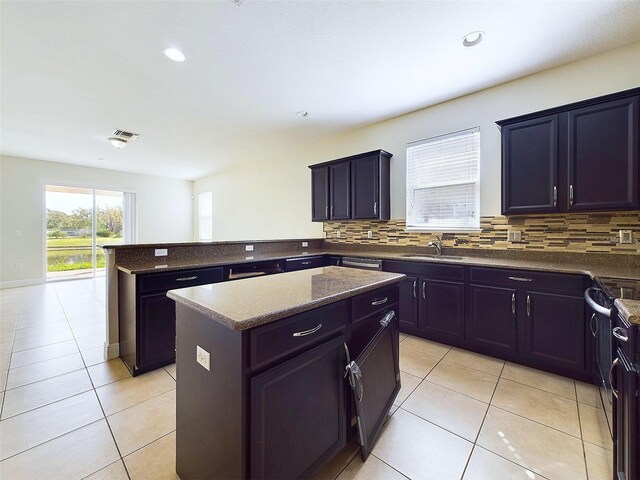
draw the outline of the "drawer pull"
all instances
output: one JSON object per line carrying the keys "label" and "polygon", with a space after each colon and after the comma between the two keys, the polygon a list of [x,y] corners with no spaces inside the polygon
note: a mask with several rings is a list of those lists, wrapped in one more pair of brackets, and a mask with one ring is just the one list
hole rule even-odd
{"label": "drawer pull", "polygon": [[426,300],[426,281],[423,281],[422,284],[422,296],[423,300]]}
{"label": "drawer pull", "polygon": [[512,314],[515,315],[516,313],[516,296],[514,292],[512,295],[511,304]]}
{"label": "drawer pull", "polygon": [[530,295],[527,295],[527,316],[530,317],[531,315],[531,300]]}
{"label": "drawer pull", "polygon": [[303,265],[309,265],[313,262],[309,261],[304,261],[300,263]]}
{"label": "drawer pull", "polygon": [[[596,314],[594,311],[590,319],[590,328],[592,335],[595,338],[597,335],[598,325],[597,321]],[[595,324],[595,329],[594,327]]]}
{"label": "drawer pull", "polygon": [[291,336],[298,337],[309,335],[314,333],[318,331],[322,328],[322,322],[315,327],[311,329],[304,331],[298,332],[296,332]]}
{"label": "drawer pull", "polygon": [[627,342],[628,340],[628,335],[626,335],[624,329],[621,327],[614,327],[612,331],[613,336],[619,340],[623,342]]}
{"label": "drawer pull", "polygon": [[188,281],[197,279],[198,278],[197,275],[195,276],[191,276],[187,277],[177,278],[176,281],[180,281],[180,282],[184,281]]}
{"label": "drawer pull", "polygon": [[416,298],[417,298],[417,292],[416,294],[417,288],[417,280],[414,280],[413,283],[413,297]]}
{"label": "drawer pull", "polygon": [[511,280],[515,281],[524,282],[532,282],[533,280],[529,278],[521,277],[509,276],[508,278]]}
{"label": "drawer pull", "polygon": [[384,297],[384,298],[377,300],[372,301],[371,305],[374,306],[382,305],[386,303],[388,301],[388,297]]}

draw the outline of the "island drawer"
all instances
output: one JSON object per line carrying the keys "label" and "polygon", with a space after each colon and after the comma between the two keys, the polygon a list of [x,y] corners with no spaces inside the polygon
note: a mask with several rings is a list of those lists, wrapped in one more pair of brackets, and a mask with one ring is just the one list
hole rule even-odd
{"label": "island drawer", "polygon": [[399,289],[397,284],[392,286],[378,289],[357,296],[352,299],[352,319],[353,323],[376,312],[387,310],[398,302],[399,296]]}
{"label": "island drawer", "polygon": [[297,352],[333,335],[346,327],[349,317],[349,305],[347,300],[318,308],[250,330],[250,369],[254,370]]}
{"label": "island drawer", "polygon": [[211,283],[219,282],[223,280],[223,267],[212,267],[210,268],[183,270],[159,273],[142,274],[138,276],[138,289],[139,293],[145,293],[186,287]]}
{"label": "island drawer", "polygon": [[558,294],[563,293],[571,295],[581,296],[586,288],[586,277],[582,275],[555,273],[540,272],[534,271],[471,267],[470,272],[470,282],[479,285],[491,284],[529,290],[535,290],[550,291]]}

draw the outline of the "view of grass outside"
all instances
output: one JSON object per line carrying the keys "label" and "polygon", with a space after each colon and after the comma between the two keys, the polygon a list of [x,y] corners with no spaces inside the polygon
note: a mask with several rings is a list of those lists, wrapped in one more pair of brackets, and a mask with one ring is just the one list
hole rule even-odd
{"label": "view of grass outside", "polygon": [[[93,190],[64,187],[47,186],[47,272],[67,272],[71,273],[93,269],[92,255],[93,233],[92,229],[93,217]],[[123,223],[122,192],[114,192],[96,191],[96,269],[103,269],[106,263],[104,253],[100,245],[118,244],[123,242]]]}

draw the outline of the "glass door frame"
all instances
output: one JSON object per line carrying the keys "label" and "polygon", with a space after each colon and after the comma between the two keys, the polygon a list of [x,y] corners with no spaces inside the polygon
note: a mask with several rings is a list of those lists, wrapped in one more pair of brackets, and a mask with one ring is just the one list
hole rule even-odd
{"label": "glass door frame", "polygon": [[[96,191],[111,191],[123,193],[123,230],[126,223],[124,219],[124,194],[132,194],[137,195],[137,190],[119,187],[107,186],[69,182],[63,182],[52,180],[46,180],[42,182],[42,219],[41,226],[42,252],[43,258],[42,265],[43,271],[42,278],[44,282],[69,281],[67,280],[96,279],[97,245],[97,238]],[[92,191],[92,246],[91,250],[92,262],[92,270],[91,277],[79,278],[68,277],[52,278],[48,278],[47,241],[47,186],[58,187],[83,189]],[[134,237],[131,243],[137,243],[137,202],[134,207],[135,217],[133,220],[134,225],[133,232]]]}

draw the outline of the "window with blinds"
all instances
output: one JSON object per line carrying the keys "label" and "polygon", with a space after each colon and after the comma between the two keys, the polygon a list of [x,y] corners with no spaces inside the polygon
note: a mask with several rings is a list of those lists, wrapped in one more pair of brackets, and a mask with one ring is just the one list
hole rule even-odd
{"label": "window with blinds", "polygon": [[479,230],[479,173],[480,151],[480,132],[479,127],[407,144],[407,192],[406,221],[407,229],[436,231],[459,230]]}

